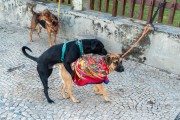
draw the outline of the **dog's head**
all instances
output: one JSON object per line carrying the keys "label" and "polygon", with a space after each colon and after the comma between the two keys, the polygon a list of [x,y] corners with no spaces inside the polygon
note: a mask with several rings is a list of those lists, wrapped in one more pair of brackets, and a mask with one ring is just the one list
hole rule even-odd
{"label": "dog's head", "polygon": [[46,17],[49,18],[51,17],[52,13],[47,9],[46,9],[42,11],[41,15]]}
{"label": "dog's head", "polygon": [[122,58],[120,54],[108,54],[110,55],[106,55],[104,58],[104,59],[106,62],[108,66],[110,71],[124,72],[122,71],[124,71],[124,66],[122,64]]}
{"label": "dog's head", "polygon": [[48,26],[51,26],[49,27],[53,30],[51,31],[58,32],[59,22],[58,23],[58,18],[48,10],[47,9],[42,12],[40,17],[38,18],[41,20],[45,21],[46,22]]}
{"label": "dog's head", "polygon": [[104,46],[101,41],[100,41],[96,39],[92,39],[88,40],[83,40],[83,47],[84,53],[87,53],[85,54],[90,53],[102,55],[107,55],[107,52],[105,48],[104,47]]}
{"label": "dog's head", "polygon": [[48,10],[47,9],[42,12],[41,13],[39,17],[40,22],[42,20],[46,22],[47,24],[51,24],[51,15],[52,13]]}

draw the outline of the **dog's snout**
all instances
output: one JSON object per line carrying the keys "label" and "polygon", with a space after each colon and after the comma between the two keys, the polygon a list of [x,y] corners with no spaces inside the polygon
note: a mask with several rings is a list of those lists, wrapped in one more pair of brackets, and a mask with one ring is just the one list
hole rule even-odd
{"label": "dog's snout", "polygon": [[118,72],[123,72],[124,71],[124,67],[121,65],[117,66],[118,67],[114,70]]}
{"label": "dog's snout", "polygon": [[120,70],[122,73],[124,71],[124,67],[121,67]]}

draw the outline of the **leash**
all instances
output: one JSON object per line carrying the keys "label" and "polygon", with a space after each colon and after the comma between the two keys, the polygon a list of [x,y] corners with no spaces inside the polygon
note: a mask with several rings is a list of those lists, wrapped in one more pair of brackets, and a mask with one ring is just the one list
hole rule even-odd
{"label": "leash", "polygon": [[162,0],[165,1],[163,3],[159,3],[158,7],[150,21],[151,26],[154,28],[153,22],[160,8],[161,8],[166,4],[166,0]]}
{"label": "leash", "polygon": [[60,8],[61,0],[59,0],[58,5],[58,23],[60,20]]}
{"label": "leash", "polygon": [[147,24],[142,34],[138,40],[124,53],[123,54],[121,57],[124,58],[136,45],[141,41],[139,40],[143,40],[141,39],[146,35],[149,30],[150,30],[151,26],[149,23],[148,26]]}
{"label": "leash", "polygon": [[148,32],[152,26],[154,29],[155,30],[153,23],[154,20],[160,8],[164,6],[166,4],[166,0],[164,0],[164,2],[163,3],[159,3],[158,7],[150,21],[150,23],[146,25],[142,34],[138,40],[124,53],[123,53],[121,57],[123,58],[137,45]]}

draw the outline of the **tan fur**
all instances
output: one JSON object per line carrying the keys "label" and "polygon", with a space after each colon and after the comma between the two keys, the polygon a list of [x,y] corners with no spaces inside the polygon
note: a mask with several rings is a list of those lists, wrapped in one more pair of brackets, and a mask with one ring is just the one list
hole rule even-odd
{"label": "tan fur", "polygon": [[[66,98],[71,98],[72,101],[76,103],[81,102],[73,96],[72,89],[72,83],[73,81],[71,76],[67,70],[65,68],[63,64],[59,64],[60,69],[59,74],[61,77],[63,81],[61,82],[63,83],[60,89],[61,93],[63,97],[63,98],[68,99]],[[103,95],[104,99],[106,102],[110,101],[107,93],[105,88],[103,84],[94,84],[93,87],[97,95],[98,94]],[[110,72],[114,71],[114,70],[116,67],[114,63],[112,63],[117,61],[119,62],[123,59],[117,54],[109,54],[111,55],[107,55],[106,58],[110,57],[108,58],[110,58],[110,63],[107,64],[109,64],[108,68],[109,67]],[[65,92],[66,88],[67,90],[67,95]]]}

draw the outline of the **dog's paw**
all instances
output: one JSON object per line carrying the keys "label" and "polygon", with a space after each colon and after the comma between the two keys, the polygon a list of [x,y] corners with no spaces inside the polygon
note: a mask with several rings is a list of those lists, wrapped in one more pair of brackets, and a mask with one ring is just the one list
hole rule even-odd
{"label": "dog's paw", "polygon": [[76,103],[80,103],[80,101],[78,100],[76,100],[72,102]]}
{"label": "dog's paw", "polygon": [[110,102],[110,101],[109,97],[105,96],[104,97],[105,102]]}
{"label": "dog's paw", "polygon": [[99,92],[95,92],[96,95],[102,95],[104,93]]}
{"label": "dog's paw", "polygon": [[75,98],[71,98],[71,100],[75,103],[80,103],[80,101],[79,100]]}
{"label": "dog's paw", "polygon": [[107,103],[111,103],[110,99],[109,101],[104,100],[106,101],[103,102]]}
{"label": "dog's paw", "polygon": [[65,99],[69,99],[71,97],[69,95],[63,94],[63,98]]}
{"label": "dog's paw", "polygon": [[54,104],[54,101],[50,99],[49,101],[48,99],[48,103],[52,104],[53,102]]}

